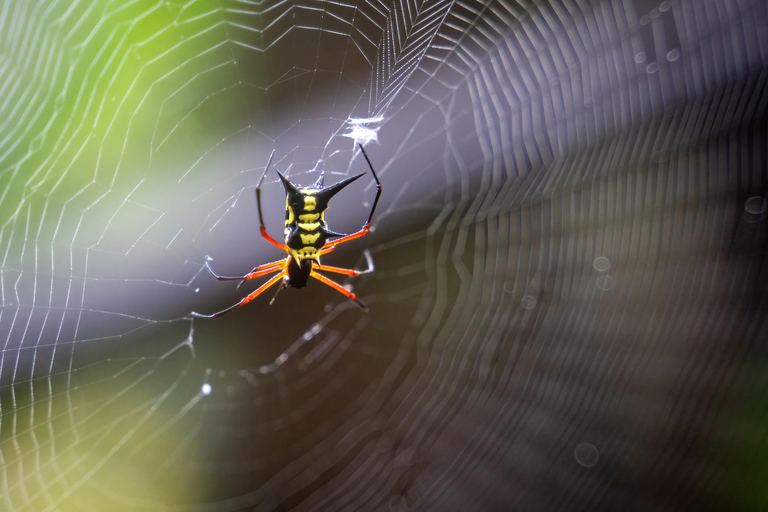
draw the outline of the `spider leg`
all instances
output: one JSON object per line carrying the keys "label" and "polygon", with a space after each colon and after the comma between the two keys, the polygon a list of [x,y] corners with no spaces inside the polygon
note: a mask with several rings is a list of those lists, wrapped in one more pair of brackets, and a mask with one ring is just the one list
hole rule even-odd
{"label": "spider leg", "polygon": [[260,223],[260,230],[262,237],[278,248],[286,252],[289,252],[287,246],[278,242],[268,234],[263,219],[260,197],[260,188],[268,169],[270,166],[276,150],[273,150],[267,164],[255,190],[256,195],[258,212]]}
{"label": "spider leg", "polygon": [[209,272],[218,280],[244,280],[251,279],[276,271],[280,266],[284,264],[284,260],[279,260],[255,267],[251,272],[243,276],[222,276],[215,273],[211,268],[208,261],[206,261],[205,265]]}
{"label": "spider leg", "polygon": [[319,263],[316,263],[317,270],[325,271],[335,273],[351,276],[357,276],[373,272],[375,269],[371,255],[369,250],[365,249],[364,254],[367,262],[368,268],[364,270],[357,270],[323,265]]}
{"label": "spider leg", "polygon": [[370,213],[365,225],[370,225],[371,220],[375,210],[382,190],[380,182],[371,163],[369,158],[366,153],[362,145],[363,144],[358,144],[361,151],[366,160],[377,185],[377,193]]}
{"label": "spider leg", "polygon": [[281,266],[285,266],[284,265],[285,260],[280,260],[262,265],[255,268],[248,274],[242,277],[236,288],[238,291],[246,281],[279,270]]}
{"label": "spider leg", "polygon": [[[312,270],[310,275],[344,295],[354,302],[362,309],[365,311],[369,310],[368,306],[363,302],[357,298],[355,294],[334,281]],[[346,270],[345,268],[340,270]]]}
{"label": "spider leg", "polygon": [[338,239],[325,244],[324,249],[334,247],[338,245],[363,236],[369,232],[370,228],[370,224],[382,191],[381,184],[369,159],[362,145],[359,144],[360,149],[366,160],[377,185],[377,192],[368,219],[360,230],[352,234],[346,235]]}
{"label": "spider leg", "polygon": [[286,271],[285,270],[275,275],[253,292],[239,301],[239,302],[225,309],[211,315],[206,315],[195,312],[191,312],[192,316],[200,318],[217,318],[238,308],[253,300],[264,291],[286,275]]}

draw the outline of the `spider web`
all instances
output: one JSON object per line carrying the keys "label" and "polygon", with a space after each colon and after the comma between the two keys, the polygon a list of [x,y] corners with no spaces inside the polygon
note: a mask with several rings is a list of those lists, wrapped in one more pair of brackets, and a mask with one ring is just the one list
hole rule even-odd
{"label": "spider web", "polygon": [[[766,274],[766,7],[760,2],[728,0],[374,1],[58,1],[0,2],[0,408],[0,507],[4,510],[608,510],[623,502],[641,509],[697,509],[715,502],[748,509],[764,503],[765,404]],[[212,313],[231,305],[259,285],[218,282],[205,270],[206,261],[219,275],[244,275],[256,265],[285,257],[259,236],[253,189],[274,149],[273,166],[301,185],[312,183],[322,171],[328,184],[368,169],[355,144],[363,142],[384,188],[370,234],[325,256],[326,264],[363,269],[368,248],[377,268],[373,274],[340,281],[371,305],[369,315],[320,282],[281,293],[270,308],[271,292],[219,320],[194,319],[190,312]],[[366,220],[376,189],[369,173],[334,198],[326,217],[331,229],[351,234]],[[279,240],[286,199],[271,169],[261,191],[267,229]]]}

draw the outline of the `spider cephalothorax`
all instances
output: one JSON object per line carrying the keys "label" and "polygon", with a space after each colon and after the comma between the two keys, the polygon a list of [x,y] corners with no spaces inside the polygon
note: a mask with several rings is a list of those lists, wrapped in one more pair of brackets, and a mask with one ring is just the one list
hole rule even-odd
{"label": "spider cephalothorax", "polygon": [[255,190],[262,237],[288,254],[286,258],[258,266],[245,276],[220,276],[214,273],[206,262],[207,269],[219,280],[248,280],[279,271],[256,290],[232,306],[212,315],[193,314],[198,317],[213,318],[221,316],[251,301],[282,278],[280,289],[287,287],[301,288],[306,286],[310,276],[335,289],[367,311],[367,306],[352,292],[317,271],[322,271],[355,277],[373,271],[373,264],[369,252],[365,252],[368,268],[362,271],[323,265],[319,262],[321,256],[330,252],[338,245],[365,235],[370,230],[370,223],[381,193],[381,185],[370,161],[362,146],[359,146],[377,185],[377,192],[368,219],[359,231],[346,235],[329,230],[324,219],[324,213],[331,198],[349,184],[366,173],[344,179],[328,187],[323,187],[323,174],[311,187],[298,187],[277,171],[286,191],[285,244],[279,243],[268,234],[263,219],[260,198],[260,188],[274,155],[274,150]]}

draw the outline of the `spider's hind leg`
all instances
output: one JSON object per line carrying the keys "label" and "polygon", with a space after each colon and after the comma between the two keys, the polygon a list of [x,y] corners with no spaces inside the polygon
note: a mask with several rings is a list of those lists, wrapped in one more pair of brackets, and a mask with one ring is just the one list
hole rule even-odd
{"label": "spider's hind leg", "polygon": [[[367,305],[362,300],[358,299],[356,295],[339,284],[323,275],[312,270],[310,275],[327,285],[346,296],[362,309],[367,312],[369,309]],[[358,272],[347,269],[339,269],[335,267],[330,267],[335,269],[353,272]]]}

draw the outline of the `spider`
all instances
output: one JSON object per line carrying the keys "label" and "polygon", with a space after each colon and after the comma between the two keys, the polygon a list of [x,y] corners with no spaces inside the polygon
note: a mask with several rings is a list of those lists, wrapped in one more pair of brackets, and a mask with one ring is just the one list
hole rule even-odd
{"label": "spider", "polygon": [[331,198],[345,187],[365,174],[363,173],[347,178],[327,187],[323,185],[324,177],[322,173],[315,183],[308,187],[299,187],[287,179],[283,174],[276,170],[286,192],[285,243],[281,244],[268,234],[263,219],[260,197],[260,188],[274,155],[274,150],[255,189],[260,225],[261,236],[276,247],[288,253],[286,258],[257,266],[249,273],[243,276],[222,276],[215,274],[206,261],[206,268],[217,280],[241,280],[239,287],[247,280],[278,272],[258,288],[235,304],[219,312],[209,315],[193,312],[194,317],[217,318],[250,302],[282,278],[282,282],[271,301],[270,306],[281,289],[289,287],[304,288],[311,276],[343,294],[367,312],[369,307],[352,292],[317,271],[322,271],[349,276],[356,276],[372,272],[374,268],[369,251],[364,252],[368,266],[367,270],[356,270],[324,265],[320,263],[320,257],[334,250],[336,246],[363,236],[369,232],[371,221],[381,193],[381,185],[373,167],[362,145],[358,144],[376,183],[377,191],[368,219],[360,230],[351,234],[343,234],[329,230],[324,219],[324,213]]}

